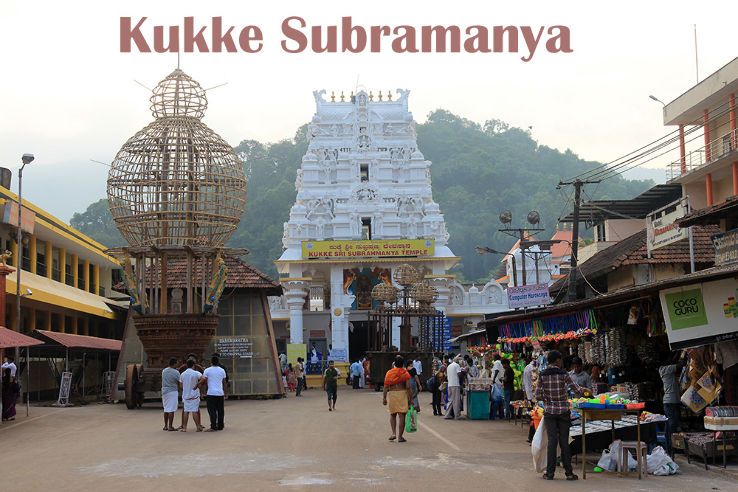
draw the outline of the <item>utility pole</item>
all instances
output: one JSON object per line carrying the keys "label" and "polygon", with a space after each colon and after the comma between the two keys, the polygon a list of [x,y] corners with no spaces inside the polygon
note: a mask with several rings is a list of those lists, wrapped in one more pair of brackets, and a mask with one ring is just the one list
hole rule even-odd
{"label": "utility pole", "polygon": [[582,181],[578,179],[570,182],[560,182],[558,186],[573,185],[575,189],[575,193],[573,217],[570,270],[568,286],[568,302],[575,301],[577,297],[576,293],[577,277],[578,251],[579,215],[580,211],[581,187],[585,184],[594,184],[601,181]]}
{"label": "utility pole", "polygon": [[[519,239],[519,243],[521,251],[522,280],[522,284],[523,286],[527,285],[527,277],[525,255],[525,247],[523,246],[523,242],[525,239],[525,229],[520,229],[519,232],[520,234]],[[514,252],[513,255],[514,257]]]}

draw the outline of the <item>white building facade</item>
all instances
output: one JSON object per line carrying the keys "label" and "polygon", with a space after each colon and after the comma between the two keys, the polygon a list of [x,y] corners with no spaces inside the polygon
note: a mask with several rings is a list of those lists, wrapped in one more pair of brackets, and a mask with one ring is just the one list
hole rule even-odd
{"label": "white building facade", "polygon": [[[316,111],[309,126],[310,142],[295,181],[297,197],[284,228],[283,244],[285,251],[276,262],[285,295],[269,300],[277,337],[294,344],[314,345],[324,353],[331,344],[331,356],[339,361],[360,356],[368,348],[368,311],[372,308],[371,289],[379,282],[392,283],[392,269],[404,263],[413,264],[440,293],[436,306],[450,316],[480,320],[485,313],[506,310],[506,298],[502,287],[493,281],[481,288],[467,290],[446,273],[458,260],[447,246],[448,234],[444,218],[432,196],[430,165],[418,148],[414,120],[408,109],[408,91],[397,90],[394,101],[389,94],[384,100],[362,91],[345,101],[325,100],[325,91],[314,92]],[[399,346],[399,325],[393,328],[393,345]]]}

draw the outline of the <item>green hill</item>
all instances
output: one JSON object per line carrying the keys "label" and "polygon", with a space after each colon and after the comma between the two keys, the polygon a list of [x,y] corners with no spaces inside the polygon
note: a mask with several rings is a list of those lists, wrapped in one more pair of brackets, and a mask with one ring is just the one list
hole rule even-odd
{"label": "green hill", "polygon": [[[594,167],[601,163],[581,160],[570,149],[563,153],[536,143],[528,132],[497,120],[490,120],[481,125],[443,110],[436,110],[430,114],[426,123],[417,126],[419,148],[432,164],[431,169],[434,197],[445,216],[450,237],[449,246],[462,260],[452,271],[461,280],[483,282],[490,278],[499,265],[499,255],[478,255],[473,248],[480,245],[506,251],[515,243],[514,239],[496,230],[501,226],[497,216],[507,208],[513,212],[513,227],[523,226],[528,211],[537,210],[541,216],[541,227],[547,229],[537,237],[547,240],[553,233],[557,219],[571,210],[570,190],[555,190],[559,181]],[[248,181],[248,195],[244,219],[228,245],[250,248],[249,262],[264,272],[277,277],[273,261],[281,255],[283,227],[296,196],[294,185],[296,171],[307,148],[307,126],[302,125],[293,139],[267,144],[245,139],[235,149],[244,164]],[[71,225],[104,244],[113,246],[123,244],[103,199],[72,217]],[[619,177],[585,188],[584,199],[631,198],[654,185],[652,181],[631,181]]]}

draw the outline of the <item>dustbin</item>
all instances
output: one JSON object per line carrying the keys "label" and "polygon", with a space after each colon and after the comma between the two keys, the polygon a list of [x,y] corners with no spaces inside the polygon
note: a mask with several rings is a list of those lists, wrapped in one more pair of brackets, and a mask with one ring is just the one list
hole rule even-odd
{"label": "dustbin", "polygon": [[469,419],[489,420],[490,415],[490,396],[489,391],[467,391],[467,415]]}

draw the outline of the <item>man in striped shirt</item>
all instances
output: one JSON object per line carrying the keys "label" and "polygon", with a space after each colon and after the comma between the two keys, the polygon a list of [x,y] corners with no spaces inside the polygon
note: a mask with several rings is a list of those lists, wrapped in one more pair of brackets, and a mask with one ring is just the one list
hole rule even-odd
{"label": "man in striped shirt", "polygon": [[539,374],[535,396],[537,400],[544,403],[544,423],[548,438],[547,459],[547,469],[543,476],[544,479],[553,480],[556,467],[557,451],[557,446],[561,447],[561,458],[567,480],[578,480],[578,476],[573,473],[569,446],[570,408],[568,400],[567,388],[572,392],[586,396],[590,394],[588,389],[580,386],[573,381],[569,373],[562,369],[563,362],[561,352],[552,349],[547,355],[548,367]]}

